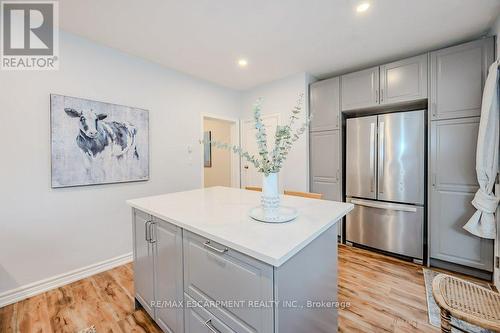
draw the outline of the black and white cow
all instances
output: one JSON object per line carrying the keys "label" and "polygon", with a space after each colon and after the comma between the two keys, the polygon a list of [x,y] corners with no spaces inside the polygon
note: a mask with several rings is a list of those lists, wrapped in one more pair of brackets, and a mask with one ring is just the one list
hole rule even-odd
{"label": "black and white cow", "polygon": [[107,118],[107,114],[97,114],[91,109],[86,109],[78,110],[71,108],[64,108],[65,112],[71,117],[75,118],[79,118],[79,133],[76,139],[77,146],[89,157],[94,158],[108,147],[111,149],[112,155],[119,159],[126,155],[128,152],[132,152],[134,158],[139,160],[139,155],[137,151],[136,142],[137,129],[131,123],[122,123],[114,121],[102,121]]}

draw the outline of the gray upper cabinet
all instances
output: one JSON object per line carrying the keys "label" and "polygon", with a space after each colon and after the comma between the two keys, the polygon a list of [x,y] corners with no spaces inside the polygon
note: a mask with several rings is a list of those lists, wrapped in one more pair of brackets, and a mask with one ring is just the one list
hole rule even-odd
{"label": "gray upper cabinet", "polygon": [[430,107],[432,120],[479,116],[481,104],[483,87],[487,74],[487,69],[494,59],[494,42],[493,38],[487,38],[432,52],[430,56]]}
{"label": "gray upper cabinet", "polygon": [[493,271],[493,241],[477,237],[462,228],[475,211],[471,202],[478,187],[475,170],[475,162],[476,144],[479,126],[479,117],[436,121],[431,122],[431,159],[430,222],[431,243],[430,253],[431,257],[440,260],[488,271]]}
{"label": "gray upper cabinet", "polygon": [[379,104],[378,98],[379,80],[379,66],[352,73],[341,76],[341,107],[342,111],[360,109],[375,106]]}
{"label": "gray upper cabinet", "polygon": [[388,104],[423,99],[427,98],[427,90],[428,80],[427,76],[428,70],[428,54],[413,57],[380,66],[380,104]]}
{"label": "gray upper cabinet", "polygon": [[340,127],[340,81],[339,76],[331,79],[321,81],[311,84],[310,89],[310,112],[312,116],[310,127],[310,131],[321,131],[337,129]]}
{"label": "gray upper cabinet", "polygon": [[342,201],[341,188],[341,151],[340,130],[317,132],[312,132],[310,138],[310,152],[311,192],[319,193],[323,194],[325,200],[329,200]]}
{"label": "gray upper cabinet", "polygon": [[154,256],[153,245],[149,240],[151,236],[151,216],[137,210],[133,210],[133,225],[134,247],[134,282],[136,298],[141,304],[150,316],[154,319],[154,308],[151,307],[151,302],[155,301],[154,292]]}
{"label": "gray upper cabinet", "polygon": [[[153,219],[154,228],[153,241],[155,245],[155,293],[157,301],[176,301],[179,305],[184,298],[183,293],[183,274],[182,251],[182,229],[176,226],[156,218]],[[184,320],[183,309],[179,307],[164,306],[156,308],[156,322],[162,328],[164,332],[184,332]]]}

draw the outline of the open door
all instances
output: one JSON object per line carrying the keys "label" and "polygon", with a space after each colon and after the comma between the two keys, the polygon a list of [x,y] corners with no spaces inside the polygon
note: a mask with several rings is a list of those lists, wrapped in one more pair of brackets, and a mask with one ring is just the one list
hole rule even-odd
{"label": "open door", "polygon": [[[202,150],[202,161],[201,166],[202,178],[202,187],[223,186],[240,188],[240,163],[239,156],[228,150],[215,148],[208,144],[204,144]],[[239,125],[239,120],[220,117],[221,116],[202,114],[202,131],[201,135],[204,140],[212,140],[238,146],[240,144]]]}

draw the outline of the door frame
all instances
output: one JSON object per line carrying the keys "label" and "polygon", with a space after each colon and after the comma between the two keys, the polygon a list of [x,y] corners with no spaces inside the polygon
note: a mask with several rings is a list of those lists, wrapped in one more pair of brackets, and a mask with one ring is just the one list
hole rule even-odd
{"label": "door frame", "polygon": [[[240,119],[240,144],[243,149],[243,142],[245,137],[244,128],[244,123],[247,122],[253,122],[253,118],[247,118],[243,119]],[[282,125],[281,120],[281,114],[279,113],[266,113],[268,114],[263,114],[261,115],[261,119],[271,118],[276,117],[278,125]],[[243,162],[241,158],[240,159],[240,187],[243,188]],[[281,172],[279,173],[278,174],[278,183],[280,187],[281,192],[282,190],[282,172]]]}
{"label": "door frame", "polygon": [[[200,138],[203,139],[204,135],[204,122],[205,118],[208,118],[222,121],[229,122],[231,127],[230,130],[230,136],[231,138],[229,144],[240,146],[241,144],[240,123],[240,119],[236,118],[227,117],[209,113],[201,113],[201,125]],[[241,188],[241,160],[239,156],[231,152],[231,187]],[[204,151],[203,144],[200,153],[201,181],[201,188],[204,188],[204,159]]]}
{"label": "door frame", "polygon": [[[498,206],[496,212],[497,234],[497,236],[494,242],[494,263],[493,282],[496,288],[500,290],[500,267],[496,266],[497,261],[500,256],[500,206]],[[497,181],[495,185],[495,192],[496,196],[500,196],[500,182],[497,178]],[[498,173],[497,176],[498,178]]]}

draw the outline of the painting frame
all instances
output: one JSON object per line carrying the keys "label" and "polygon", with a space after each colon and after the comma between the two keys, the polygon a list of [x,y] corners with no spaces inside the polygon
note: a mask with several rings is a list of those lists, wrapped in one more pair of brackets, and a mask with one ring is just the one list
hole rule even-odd
{"label": "painting frame", "polygon": [[204,136],[203,140],[204,146],[203,144],[204,150],[204,167],[207,168],[211,168],[212,166],[212,152],[211,137],[212,131],[204,131]]}
{"label": "painting frame", "polygon": [[[150,123],[149,110],[143,108],[126,106],[127,105],[113,103],[91,99],[53,93],[51,93],[49,99],[49,106],[50,114],[49,118],[50,136],[50,168],[51,188],[54,189],[94,186],[116,184],[134,183],[141,182],[146,182],[150,180],[151,170],[150,130]],[[68,184],[62,184],[55,181],[56,165],[54,157],[55,132],[54,131],[54,118],[56,111],[54,108],[54,98],[65,98],[78,100],[92,103],[101,104],[104,106],[111,106],[115,108],[121,108],[133,111],[139,111],[144,113],[145,117],[145,123],[146,131],[143,130],[146,140],[146,147],[147,153],[141,155],[145,156],[146,166],[144,169],[145,175],[142,177],[126,179],[115,179],[107,181],[102,181],[76,182]]]}

